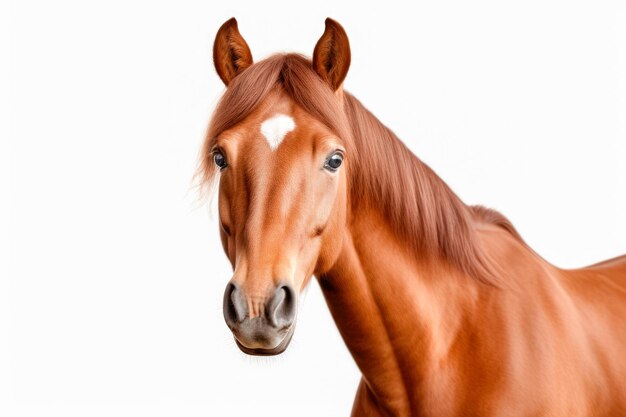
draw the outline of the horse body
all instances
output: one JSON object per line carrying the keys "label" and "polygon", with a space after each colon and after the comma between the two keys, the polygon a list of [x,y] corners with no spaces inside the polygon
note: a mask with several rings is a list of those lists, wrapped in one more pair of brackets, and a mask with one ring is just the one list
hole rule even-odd
{"label": "horse body", "polygon": [[285,351],[294,332],[298,296],[312,275],[316,276],[342,337],[363,374],[353,408],[353,416],[563,416],[626,415],[626,256],[576,270],[562,270],[548,263],[528,247],[505,217],[490,209],[467,206],[389,130],[341,87],[350,63],[349,43],[341,26],[329,19],[311,60],[292,54],[276,55],[255,64],[233,18],[220,28],[213,48],[217,72],[228,87],[212,118],[202,154],[202,177],[208,183],[219,175],[219,206],[220,238],[235,272],[224,293],[224,317],[241,351],[254,355],[274,355]]}
{"label": "horse body", "polygon": [[[626,256],[608,265],[565,272],[545,262],[520,241],[501,228],[475,222],[496,263],[506,266],[506,289],[486,286],[450,269],[446,264],[419,261],[419,255],[403,247],[386,224],[383,216],[358,214],[336,266],[319,280],[328,304],[343,337],[363,374],[352,415],[429,415],[436,416],[541,415],[552,416],[625,415],[626,335],[623,319],[626,315]],[[590,291],[597,295],[590,299]]]}

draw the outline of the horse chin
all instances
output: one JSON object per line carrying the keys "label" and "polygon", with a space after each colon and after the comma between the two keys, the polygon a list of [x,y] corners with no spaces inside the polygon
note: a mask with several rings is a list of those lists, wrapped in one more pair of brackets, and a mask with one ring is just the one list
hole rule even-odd
{"label": "horse chin", "polygon": [[236,344],[240,350],[244,353],[248,355],[255,356],[274,356],[278,355],[282,353],[286,350],[290,343],[295,329],[295,324],[293,324],[286,335],[278,345],[272,348],[264,349],[266,348],[250,348],[245,346],[235,337]]}

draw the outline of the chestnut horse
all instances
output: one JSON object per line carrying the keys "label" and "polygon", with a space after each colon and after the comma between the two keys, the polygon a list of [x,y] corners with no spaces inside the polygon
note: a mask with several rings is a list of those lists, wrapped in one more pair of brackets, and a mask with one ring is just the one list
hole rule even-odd
{"label": "chestnut horse", "polygon": [[445,183],[357,100],[341,88],[351,60],[347,35],[339,24],[330,18],[310,60],[295,54],[279,54],[254,64],[248,45],[239,32],[234,18],[219,28],[214,45],[214,64],[227,88],[213,115],[202,152],[201,173],[204,184],[219,177],[219,228],[224,250],[235,272],[224,294],[224,316],[239,348],[250,355],[274,355],[285,351],[293,335],[299,294],[313,275],[317,278],[340,333],[363,375],[353,407],[353,416],[626,416],[626,256],[576,270],[564,270],[551,265],[526,245],[506,218],[491,209],[464,205]]}

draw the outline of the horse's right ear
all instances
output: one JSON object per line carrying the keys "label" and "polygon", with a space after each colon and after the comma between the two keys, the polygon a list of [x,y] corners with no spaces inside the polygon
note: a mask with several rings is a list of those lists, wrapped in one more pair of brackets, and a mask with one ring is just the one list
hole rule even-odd
{"label": "horse's right ear", "polygon": [[239,32],[236,19],[233,17],[224,23],[218,31],[214,42],[213,53],[214,64],[217,72],[225,85],[228,85],[234,77],[253,64],[252,54],[246,42]]}

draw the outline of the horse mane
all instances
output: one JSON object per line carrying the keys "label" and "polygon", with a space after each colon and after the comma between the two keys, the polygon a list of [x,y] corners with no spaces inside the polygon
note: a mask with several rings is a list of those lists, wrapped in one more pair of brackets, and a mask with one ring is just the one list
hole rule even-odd
{"label": "horse mane", "polygon": [[486,223],[492,224],[497,226],[505,230],[514,237],[518,240],[526,245],[523,240],[523,239],[511,222],[503,215],[496,210],[479,205],[469,206],[476,218]]}
{"label": "horse mane", "polygon": [[495,284],[496,275],[477,241],[477,236],[473,226],[473,220],[491,220],[482,216],[463,203],[439,176],[427,165],[417,158],[395,134],[384,125],[353,96],[345,94],[345,109],[352,127],[359,158],[357,162],[356,179],[353,183],[353,195],[368,196],[371,203],[377,205],[389,220],[396,233],[406,238],[416,251],[443,258],[467,274],[485,283]]}
{"label": "horse mane", "polygon": [[485,283],[496,284],[496,275],[477,241],[477,235],[473,225],[475,220],[496,224],[519,239],[518,234],[506,218],[493,210],[465,205],[433,171],[413,154],[392,131],[385,126],[352,95],[343,91],[343,109],[333,92],[312,69],[311,61],[298,54],[277,54],[253,65],[234,78],[219,102],[212,117],[202,151],[198,176],[204,184],[211,183],[217,171],[212,161],[211,151],[218,136],[249,116],[273,90],[282,89],[297,104],[333,131],[343,140],[349,155],[347,164],[351,203],[356,210],[362,203],[377,206],[389,221],[395,233],[404,238],[415,251],[443,258],[465,273]]}

